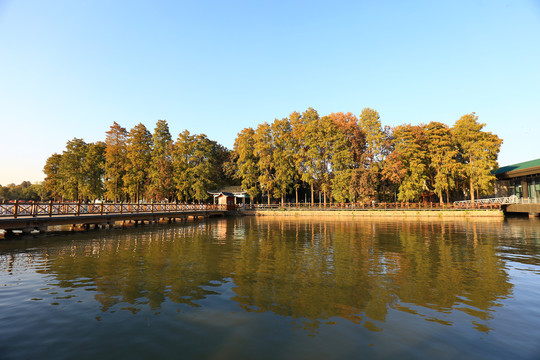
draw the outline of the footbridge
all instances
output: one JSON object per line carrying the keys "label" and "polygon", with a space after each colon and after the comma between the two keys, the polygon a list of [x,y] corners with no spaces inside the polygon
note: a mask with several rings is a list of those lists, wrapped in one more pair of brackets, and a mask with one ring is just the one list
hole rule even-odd
{"label": "footbridge", "polygon": [[202,217],[222,216],[235,209],[225,205],[215,204],[211,205],[201,204],[155,203],[79,203],[67,202],[57,203],[53,202],[43,203],[16,203],[0,204],[0,230],[4,230],[4,235],[10,235],[15,232],[30,233],[35,231],[46,232],[50,226],[71,225],[71,229],[87,229],[92,226],[104,228],[113,226],[118,222],[131,222],[137,225],[144,222],[153,223],[161,221],[173,221],[177,219],[185,220],[189,217],[195,218]]}
{"label": "footbridge", "polygon": [[519,198],[513,194],[512,196],[495,198],[478,199],[473,202],[471,200],[457,201],[453,203],[457,207],[465,207],[463,208],[473,207],[482,204],[499,204],[505,213],[525,213],[532,217],[538,217],[540,213],[540,198]]}

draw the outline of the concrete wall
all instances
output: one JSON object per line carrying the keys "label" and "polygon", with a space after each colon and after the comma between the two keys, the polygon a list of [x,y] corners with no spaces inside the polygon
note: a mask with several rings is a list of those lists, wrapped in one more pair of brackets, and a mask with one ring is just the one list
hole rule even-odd
{"label": "concrete wall", "polygon": [[503,218],[505,214],[500,210],[364,210],[360,211],[340,210],[254,210],[248,210],[243,212],[245,215],[258,216],[307,216],[330,217],[350,217],[355,218],[370,217],[391,218],[395,217],[404,218],[422,218],[426,217],[433,218],[463,218],[480,217]]}

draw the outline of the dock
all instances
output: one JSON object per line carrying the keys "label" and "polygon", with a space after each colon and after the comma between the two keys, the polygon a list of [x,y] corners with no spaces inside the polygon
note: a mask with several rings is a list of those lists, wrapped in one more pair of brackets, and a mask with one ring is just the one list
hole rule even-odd
{"label": "dock", "polygon": [[106,228],[111,227],[117,222],[134,222],[135,224],[154,223],[165,221],[171,222],[177,219],[186,220],[190,218],[223,216],[235,210],[234,206],[215,204],[190,204],[168,203],[106,203],[58,202],[36,203],[16,203],[0,204],[0,230],[4,230],[4,237],[19,232],[27,234],[37,231],[41,233],[48,231],[49,226],[70,225],[70,229]]}

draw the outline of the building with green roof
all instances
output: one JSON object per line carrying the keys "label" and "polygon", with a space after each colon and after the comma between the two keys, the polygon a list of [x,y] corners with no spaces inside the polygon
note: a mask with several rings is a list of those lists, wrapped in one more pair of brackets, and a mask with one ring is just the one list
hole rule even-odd
{"label": "building with green roof", "polygon": [[498,169],[495,173],[497,179],[496,184],[496,192],[498,196],[509,196],[514,195],[519,198],[540,199],[540,159],[536,159],[502,167]]}

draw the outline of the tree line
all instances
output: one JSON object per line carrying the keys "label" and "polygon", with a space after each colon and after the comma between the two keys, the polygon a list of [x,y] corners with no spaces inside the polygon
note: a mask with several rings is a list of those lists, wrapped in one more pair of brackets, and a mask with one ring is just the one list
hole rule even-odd
{"label": "tree line", "polygon": [[53,154],[47,160],[43,171],[46,176],[44,185],[51,198],[59,200],[82,200],[105,199],[109,201],[132,201],[130,202],[173,200],[186,201],[202,201],[208,198],[207,190],[226,184],[231,181],[223,169],[230,156],[230,151],[216,142],[209,139],[203,134],[191,134],[186,130],[179,134],[177,141],[173,141],[166,120],[158,120],[153,134],[141,122],[129,131],[115,122],[106,133],[105,141],[86,143],[83,139],[75,138],[67,142],[65,150],[60,154]]}
{"label": "tree line", "polygon": [[479,123],[477,115],[473,113],[462,116],[452,127],[440,122],[416,125],[406,124],[393,127],[382,126],[378,112],[366,107],[357,118],[353,113],[335,113],[320,117],[316,110],[310,108],[302,113],[294,112],[288,117],[242,130],[235,141],[233,155],[236,176],[252,198],[266,194],[269,204],[272,198],[282,200],[293,192],[297,203],[299,189],[307,189],[312,203],[316,201],[316,191],[322,195],[322,201],[349,202],[410,202],[430,199],[442,202],[469,196],[473,199],[492,193],[495,178],[492,171],[497,168],[497,158],[502,141],[497,135],[482,130],[486,124]]}
{"label": "tree line", "polygon": [[241,185],[254,202],[290,201],[299,203],[301,193],[313,204],[319,198],[321,202],[411,202],[424,200],[446,202],[467,197],[473,199],[492,193],[497,159],[502,141],[497,135],[484,131],[485,124],[479,123],[477,115],[473,113],[462,116],[452,127],[440,122],[416,125],[382,126],[378,112],[366,107],[358,117],[351,113],[337,113],[321,116],[312,107],[302,113],[294,112],[288,117],[260,124],[255,128],[247,127],[237,134],[232,151],[201,134],[191,134],[185,129],[173,142],[166,120],[158,120],[153,134],[141,123],[128,131],[115,122],[106,133],[106,140],[89,144],[78,138],[68,141],[62,154],[54,154],[48,158],[44,170],[46,175],[44,186],[51,198],[77,200],[105,198],[111,201],[172,200],[187,202],[209,200],[208,190],[227,185]]}

